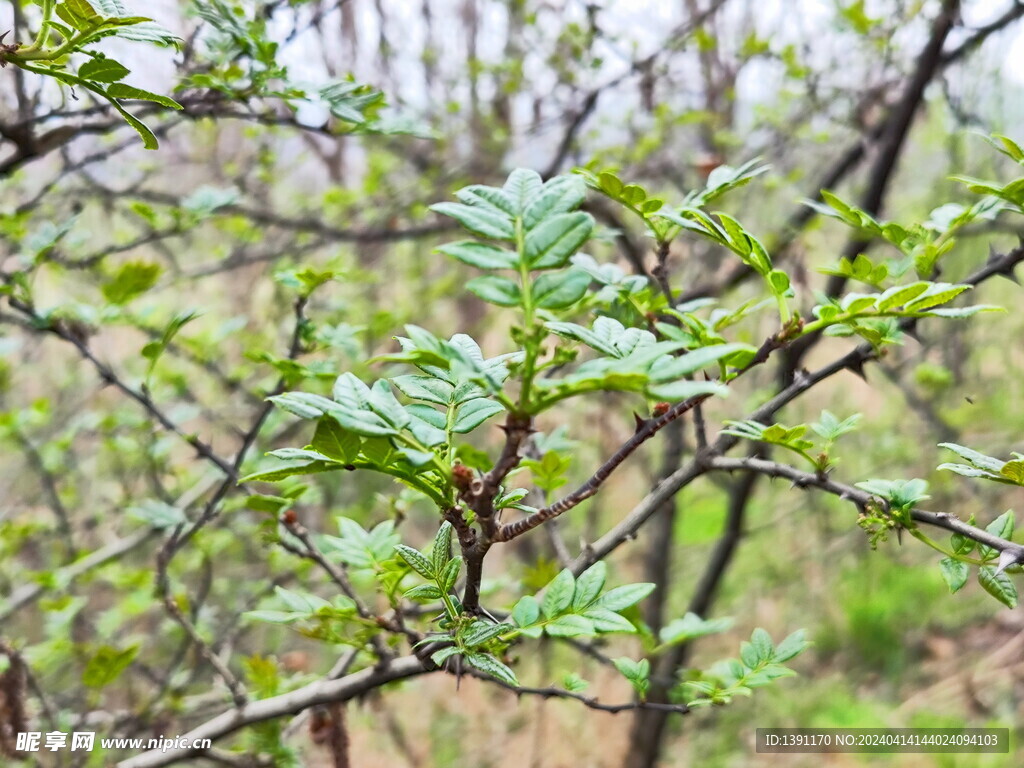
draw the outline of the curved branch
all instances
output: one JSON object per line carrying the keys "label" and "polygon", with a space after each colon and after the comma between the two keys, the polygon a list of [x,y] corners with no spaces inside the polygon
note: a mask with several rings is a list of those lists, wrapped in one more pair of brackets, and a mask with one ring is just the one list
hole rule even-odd
{"label": "curved branch", "polygon": [[[297,713],[316,705],[344,702],[388,683],[428,673],[418,658],[410,655],[386,663],[378,667],[368,668],[336,680],[323,679],[285,694],[249,703],[241,707],[231,709],[198,726],[180,737],[190,743],[207,739],[215,741],[250,725]],[[179,748],[165,751],[151,750],[118,763],[116,768],[159,768],[202,754],[203,749]]]}
{"label": "curved branch", "polygon": [[[863,490],[832,480],[828,477],[806,472],[785,464],[753,457],[737,458],[718,457],[708,460],[708,468],[723,471],[746,471],[791,480],[795,486],[802,488],[817,488],[863,508],[878,498]],[[1001,552],[1008,552],[1012,557],[1008,564],[1024,562],[1024,547],[964,522],[950,513],[929,511],[915,508],[909,513],[912,519],[921,523],[943,528]]]}

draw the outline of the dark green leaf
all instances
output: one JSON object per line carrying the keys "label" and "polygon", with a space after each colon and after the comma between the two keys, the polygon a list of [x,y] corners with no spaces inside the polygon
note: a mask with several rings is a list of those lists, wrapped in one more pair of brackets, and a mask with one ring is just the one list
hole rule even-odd
{"label": "dark green leaf", "polygon": [[967,564],[961,561],[947,557],[939,561],[941,573],[948,586],[951,593],[955,593],[961,589],[966,583],[969,576],[969,568]]}
{"label": "dark green leaf", "polygon": [[1008,575],[1004,572],[997,573],[995,568],[991,566],[980,566],[978,580],[982,587],[990,594],[1003,604],[1012,609],[1016,607],[1018,602],[1018,595],[1015,586]]}
{"label": "dark green leaf", "polygon": [[113,59],[97,57],[86,62],[79,68],[78,75],[85,79],[107,83],[111,83],[122,79],[131,72],[126,67]]}

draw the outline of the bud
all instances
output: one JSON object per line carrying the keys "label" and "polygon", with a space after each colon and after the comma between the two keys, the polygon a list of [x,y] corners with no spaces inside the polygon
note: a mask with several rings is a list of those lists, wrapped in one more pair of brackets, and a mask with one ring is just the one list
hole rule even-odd
{"label": "bud", "polygon": [[452,481],[454,486],[461,491],[467,491],[470,487],[474,479],[474,473],[472,469],[462,463],[456,463],[452,469]]}

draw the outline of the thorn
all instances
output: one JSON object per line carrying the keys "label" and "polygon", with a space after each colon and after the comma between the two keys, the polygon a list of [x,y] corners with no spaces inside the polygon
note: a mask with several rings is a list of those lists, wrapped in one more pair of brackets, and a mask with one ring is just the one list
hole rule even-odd
{"label": "thorn", "polygon": [[635,421],[635,434],[639,432],[643,429],[646,424],[646,420],[634,411],[633,413]]}
{"label": "thorn", "polygon": [[867,383],[867,377],[864,368],[864,359],[858,359],[858,360],[847,365],[848,370],[858,376]]}
{"label": "thorn", "polygon": [[1020,285],[1020,280],[1015,273],[1014,270],[1015,265],[1007,265],[1007,266],[998,271],[997,274],[1015,283],[1015,284]]}
{"label": "thorn", "polygon": [[1001,573],[1008,567],[1017,564],[1020,560],[1022,552],[1018,550],[1008,548],[1001,551],[999,557],[996,572],[997,575]]}

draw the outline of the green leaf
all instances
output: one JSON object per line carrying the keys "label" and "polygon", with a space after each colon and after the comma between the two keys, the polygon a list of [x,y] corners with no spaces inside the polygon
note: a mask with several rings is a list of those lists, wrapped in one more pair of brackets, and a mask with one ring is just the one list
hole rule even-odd
{"label": "green leaf", "polygon": [[509,279],[493,275],[488,275],[475,278],[467,282],[465,287],[480,298],[488,302],[501,306],[515,306],[521,303],[521,294],[520,287]]}
{"label": "green leaf", "polygon": [[1008,540],[1012,539],[1015,526],[1014,514],[1012,510],[1008,510],[992,521],[986,528],[986,531],[994,535]]}
{"label": "green leaf", "polygon": [[904,286],[895,286],[882,293],[877,302],[877,307],[879,312],[884,312],[902,306],[915,299],[927,290],[930,284],[927,282],[919,282]]}
{"label": "green leaf", "polygon": [[594,220],[590,215],[582,212],[557,214],[548,218],[527,233],[524,244],[525,260],[530,269],[546,269],[564,266],[570,257],[587,241],[594,227]]}
{"label": "green leaf", "polygon": [[1003,604],[1012,609],[1016,607],[1018,602],[1017,591],[1013,583],[1005,572],[996,573],[996,567],[988,566],[980,566],[978,580],[982,587],[990,594]]}
{"label": "green leaf", "polygon": [[529,230],[534,228],[539,222],[548,217],[558,214],[575,210],[585,200],[585,184],[579,176],[558,176],[545,183],[539,192],[534,196],[523,214],[524,226]]}
{"label": "green leaf", "polygon": [[454,391],[453,385],[435,377],[409,374],[395,377],[389,380],[407,397],[446,406],[451,402]]}
{"label": "green leaf", "polygon": [[437,651],[432,654],[431,658],[434,663],[439,666],[443,666],[444,662],[453,656],[460,654],[461,650],[455,646],[448,646]]}
{"label": "green leaf", "polygon": [[487,244],[469,240],[465,240],[446,244],[437,248],[438,252],[451,256],[462,262],[481,269],[516,269],[518,264],[518,257],[516,253]]}
{"label": "green leaf", "polygon": [[[111,105],[132,128],[135,129],[142,139],[144,148],[148,150],[155,150],[159,148],[159,143],[154,133],[140,120],[126,110],[116,98],[112,98],[108,96],[107,92],[96,86],[87,83],[83,85],[90,90],[99,94],[108,100]],[[113,88],[119,84],[115,83],[109,87]]]}
{"label": "green leaf", "polygon": [[503,411],[504,407],[498,402],[486,399],[478,398],[467,402],[458,409],[457,415],[451,431],[461,434],[470,432],[492,416]]}
{"label": "green leaf", "polygon": [[77,30],[87,31],[98,25],[102,18],[87,0],[65,0],[53,9],[57,16]]}
{"label": "green leaf", "polygon": [[471,185],[456,192],[455,196],[460,202],[485,209],[503,218],[511,218],[518,215],[516,204],[503,189],[480,185]]}
{"label": "green leaf", "polygon": [[511,614],[513,619],[520,628],[525,627],[536,623],[540,617],[540,606],[536,598],[531,595],[526,595],[519,600],[515,605]]}
{"label": "green leaf", "polygon": [[113,83],[106,90],[107,96],[121,100],[139,100],[153,102],[172,109],[182,110],[183,106],[172,98],[147,91],[121,83]]}
{"label": "green leaf", "polygon": [[589,682],[581,678],[574,673],[568,673],[563,677],[562,684],[567,691],[578,693],[584,690],[589,686]]}
{"label": "green leaf", "polygon": [[950,538],[950,545],[953,552],[959,555],[969,554],[975,548],[976,542],[960,533],[953,533]]}
{"label": "green leaf", "polygon": [[334,412],[338,408],[335,402],[316,394],[299,392],[289,392],[281,395],[273,396],[266,398],[279,407],[304,419],[318,419],[326,414]]}
{"label": "green leaf", "polygon": [[518,687],[519,683],[514,673],[510,668],[494,657],[488,654],[474,653],[466,653],[464,658],[468,664],[492,676],[502,682],[513,687]]}
{"label": "green leaf", "polygon": [[576,268],[572,268],[563,272],[542,274],[533,284],[533,297],[538,307],[550,309],[559,309],[568,307],[580,300],[586,293],[592,278],[584,271]]}
{"label": "green leaf", "polygon": [[622,657],[613,660],[614,665],[626,679],[630,681],[634,688],[641,697],[644,696],[649,686],[650,662],[646,659],[642,659],[638,661],[633,660],[626,657]]}
{"label": "green leaf", "polygon": [[306,464],[256,472],[241,478],[239,483],[258,482],[276,482],[297,475],[320,473],[340,469],[342,465],[332,462],[315,461]]}
{"label": "green leaf", "polygon": [[565,614],[558,617],[544,626],[544,630],[549,636],[558,637],[570,637],[591,636],[596,633],[594,623],[589,619],[579,615],[571,614]]}
{"label": "green leaf", "polygon": [[599,608],[593,608],[584,612],[582,616],[592,622],[595,631],[601,633],[636,633],[637,629],[629,620],[615,612]]}
{"label": "green leaf", "polygon": [[461,557],[453,557],[445,566],[438,580],[444,593],[450,593],[456,582],[461,569],[462,561]]}
{"label": "green leaf", "polygon": [[487,621],[477,620],[459,636],[459,640],[467,647],[472,648],[480,646],[501,635],[509,632],[515,629],[512,625],[504,623],[499,623],[495,624]]}
{"label": "green leaf", "polygon": [[572,572],[564,568],[546,587],[541,604],[541,611],[545,617],[552,618],[564,612],[571,604],[575,588],[575,580]]}
{"label": "green leaf", "polygon": [[443,594],[439,588],[431,583],[427,585],[419,585],[408,590],[404,593],[404,597],[410,601],[423,602],[430,602],[440,600]]}
{"label": "green leaf", "polygon": [[156,283],[162,271],[161,265],[153,263],[138,261],[132,261],[121,265],[118,269],[101,287],[102,292],[107,301],[113,304],[122,305],[150,290]]}
{"label": "green leaf", "polygon": [[437,533],[433,542],[431,559],[432,565],[432,572],[435,574],[441,574],[445,566],[451,558],[451,541],[453,528],[450,522],[446,520],[441,525]]}
{"label": "green leaf", "polygon": [[339,423],[332,417],[322,417],[318,422],[311,444],[312,448],[328,458],[341,462],[350,463],[356,459],[360,451],[361,441],[357,436],[341,427]]}
{"label": "green leaf", "polygon": [[769,285],[773,293],[778,296],[783,296],[790,290],[790,277],[784,272],[774,268],[768,275],[768,279]]}
{"label": "green leaf", "polygon": [[665,625],[659,633],[659,639],[662,644],[671,645],[686,641],[695,638],[726,631],[732,626],[733,622],[732,618],[722,618],[705,621],[694,613],[688,611],[683,618],[674,620]]}
{"label": "green leaf", "polygon": [[976,467],[986,470],[992,473],[999,473],[1004,463],[1004,462],[996,458],[978,452],[964,446],[953,443],[944,442],[939,444],[939,446],[953,451]]}
{"label": "green leaf", "polygon": [[426,558],[422,553],[404,544],[397,544],[395,548],[399,555],[412,569],[425,578],[432,580],[435,575],[431,561]]}
{"label": "green leaf", "polygon": [[750,642],[756,653],[759,662],[768,662],[772,659],[774,652],[774,645],[768,632],[762,628],[756,628],[752,634]]}
{"label": "green leaf", "polygon": [[112,59],[103,57],[97,57],[86,62],[79,68],[78,75],[84,79],[100,82],[111,83],[122,79],[131,73],[127,67]]}
{"label": "green leaf", "polygon": [[955,593],[961,589],[966,583],[969,576],[969,568],[967,564],[961,561],[947,557],[940,560],[939,564],[941,573],[948,586],[951,593]]}
{"label": "green leaf", "polygon": [[788,636],[776,647],[771,660],[775,665],[790,660],[805,650],[811,644],[805,638],[805,631],[801,629],[794,632]]}
{"label": "green leaf", "polygon": [[655,589],[656,585],[652,583],[636,583],[615,588],[600,596],[594,604],[597,607],[617,612],[621,611],[639,602],[648,596]]}
{"label": "green leaf", "polygon": [[738,352],[751,350],[752,346],[745,344],[731,343],[703,347],[671,360],[663,365],[657,366],[653,373],[653,379],[658,382],[663,382],[680,378],[697,373],[706,367]]}
{"label": "green leaf", "polygon": [[572,604],[573,609],[578,611],[583,609],[597,598],[606,581],[607,567],[604,561],[598,561],[579,576],[576,581]]}
{"label": "green leaf", "polygon": [[542,179],[534,170],[519,168],[512,171],[502,188],[504,193],[514,206],[515,215],[522,216],[533,201],[534,197],[542,188]]}
{"label": "green leaf", "polygon": [[[1012,539],[1015,525],[1014,514],[1012,510],[1007,510],[986,526],[986,531],[994,535],[1007,540]],[[978,549],[980,556],[984,559],[995,557],[997,551],[985,545],[979,545]]]}
{"label": "green leaf", "polygon": [[82,677],[83,684],[90,688],[102,688],[116,681],[134,659],[139,651],[139,645],[134,645],[124,649],[108,646],[100,647],[91,657],[86,664]]}
{"label": "green leaf", "polygon": [[486,238],[500,240],[514,240],[515,232],[511,219],[491,211],[476,207],[457,203],[444,202],[431,205],[429,209],[455,219],[466,229],[473,233]]}
{"label": "green leaf", "polygon": [[731,393],[727,386],[716,381],[693,381],[682,379],[678,381],[649,385],[646,390],[650,396],[663,400],[672,401],[681,401],[703,395],[713,395],[725,397]]}

